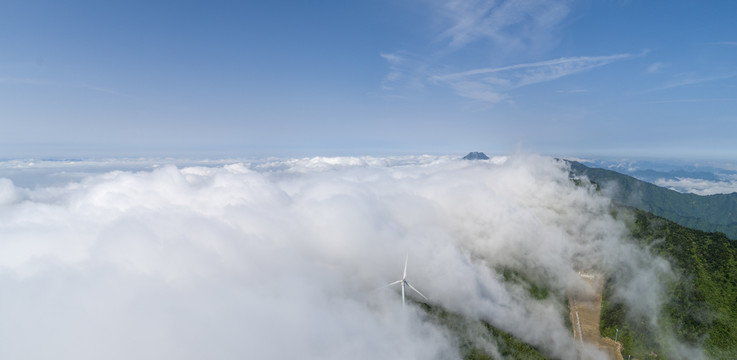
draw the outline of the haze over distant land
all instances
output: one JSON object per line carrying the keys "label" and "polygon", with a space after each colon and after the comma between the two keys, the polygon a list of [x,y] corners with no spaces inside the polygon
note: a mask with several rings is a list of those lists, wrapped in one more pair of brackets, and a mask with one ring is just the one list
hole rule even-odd
{"label": "haze over distant land", "polygon": [[168,2],[4,1],[0,19],[0,89],[0,154],[119,155],[218,153],[292,157],[326,155],[450,154],[483,148],[488,154],[506,154],[519,149],[558,156],[597,155],[735,158],[737,62],[737,2],[685,2],[512,0],[502,1],[334,1],[285,5],[268,1],[190,2],[174,6]]}

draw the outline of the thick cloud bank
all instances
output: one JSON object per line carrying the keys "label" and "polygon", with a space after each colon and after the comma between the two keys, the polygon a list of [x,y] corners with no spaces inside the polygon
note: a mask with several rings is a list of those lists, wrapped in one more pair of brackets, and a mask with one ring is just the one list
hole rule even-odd
{"label": "thick cloud bank", "polygon": [[499,269],[513,269],[560,294],[587,290],[577,271],[617,272],[629,284],[616,294],[643,313],[657,312],[659,290],[652,280],[668,265],[655,261],[624,241],[625,227],[611,217],[608,200],[570,181],[563,164],[547,157],[519,155],[485,161],[464,161],[443,157],[378,158],[315,158],[218,167],[161,168],[144,172],[109,172],[57,187],[21,188],[4,178],[0,183],[0,359],[214,359],[270,358],[371,359],[454,358],[460,355],[447,330],[424,319],[422,311],[412,304],[403,311],[398,289],[383,286],[401,278],[405,255],[409,253],[408,280],[437,306],[485,320],[558,358],[576,358],[576,342],[563,323],[567,308],[554,296],[535,301],[521,284],[504,281]]}

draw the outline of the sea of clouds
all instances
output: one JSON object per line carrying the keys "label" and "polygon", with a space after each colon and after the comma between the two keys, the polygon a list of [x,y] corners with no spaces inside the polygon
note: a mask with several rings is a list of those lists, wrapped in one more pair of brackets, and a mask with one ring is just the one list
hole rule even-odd
{"label": "sea of clouds", "polygon": [[[108,171],[84,175],[60,184],[23,187],[4,177],[0,183],[0,358],[47,359],[259,359],[450,359],[460,357],[457,342],[447,329],[433,322],[413,302],[403,309],[398,289],[384,286],[401,278],[405,257],[409,257],[407,279],[430,299],[430,303],[473,318],[482,319],[557,358],[575,358],[579,349],[565,323],[567,309],[562,301],[569,292],[591,291],[577,273],[581,270],[609,274],[617,279],[615,298],[628,303],[635,312],[656,321],[662,291],[657,280],[670,273],[668,264],[631,244],[623,221],[613,218],[609,200],[586,186],[576,186],[570,179],[565,163],[546,157],[520,154],[483,161],[464,161],[447,156],[308,158],[206,166],[159,166],[141,171]],[[536,283],[549,285],[553,295],[543,300],[534,299],[522,284],[504,281],[501,269],[516,269]],[[582,349],[588,358],[607,358],[593,348]],[[485,345],[493,354],[496,345],[492,342]]]}
{"label": "sea of clouds", "polygon": [[722,180],[714,180],[694,178],[684,177],[672,178],[659,178],[652,182],[656,185],[684,193],[691,193],[704,196],[718,194],[728,194],[737,192],[737,176],[731,174],[729,177]]}

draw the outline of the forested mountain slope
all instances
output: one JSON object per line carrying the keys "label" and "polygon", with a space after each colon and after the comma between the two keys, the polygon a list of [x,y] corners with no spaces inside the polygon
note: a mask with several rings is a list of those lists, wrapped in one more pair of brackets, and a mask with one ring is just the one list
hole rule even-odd
{"label": "forested mountain slope", "polygon": [[[645,285],[663,289],[657,301],[659,311],[656,315],[639,313],[625,305],[614,289],[626,288],[617,279],[616,274],[605,274],[608,278],[604,288],[600,327],[602,336],[620,340],[624,358],[649,359],[737,359],[737,244],[721,232],[706,232],[689,228],[637,208],[613,204],[610,213],[627,224],[630,231],[630,241],[644,252],[649,252],[656,257],[667,260],[669,265],[660,278],[653,279]],[[448,312],[441,307],[419,303],[430,321],[443,325],[455,339],[463,359],[488,359],[503,358],[536,359],[551,358],[544,353],[483,321]],[[545,285],[537,283],[526,277],[523,270],[502,269],[505,281],[527,285],[531,295],[540,300],[556,295],[549,292]],[[496,351],[486,351],[488,343],[495,344]]]}
{"label": "forested mountain slope", "polygon": [[737,359],[737,243],[730,240],[722,233],[709,233],[688,228],[640,210],[619,210],[625,212],[634,211],[630,225],[634,239],[639,242],[643,249],[668,260],[672,266],[674,278],[664,280],[663,308],[658,317],[657,325],[653,327],[643,318],[635,316],[615,299],[611,291],[612,279],[605,287],[601,326],[602,335],[615,336],[615,331],[619,328],[619,339],[623,344],[625,353],[639,359],[670,358],[664,354],[680,353],[687,359],[686,348],[698,354],[702,348],[707,357],[717,359]]}
{"label": "forested mountain slope", "polygon": [[657,186],[614,171],[597,168],[591,168],[574,161],[569,161],[572,176],[578,177],[585,176],[590,180],[600,185],[604,190],[615,202],[649,212],[690,228],[711,232],[722,232],[733,240],[737,239],[737,193],[702,196],[694,194],[682,193]]}

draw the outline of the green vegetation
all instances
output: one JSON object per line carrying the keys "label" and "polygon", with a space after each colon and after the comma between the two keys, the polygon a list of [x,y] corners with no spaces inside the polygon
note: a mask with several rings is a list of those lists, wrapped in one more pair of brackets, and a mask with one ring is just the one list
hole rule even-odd
{"label": "green vegetation", "polygon": [[449,312],[440,307],[420,303],[421,308],[426,312],[429,320],[448,329],[455,338],[462,356],[467,360],[478,360],[495,359],[492,354],[487,351],[489,345],[495,346],[501,356],[505,359],[523,359],[527,360],[542,359],[549,359],[533,347],[523,342],[511,335],[492,326],[487,322],[471,318],[458,314]]}
{"label": "green vegetation", "polygon": [[657,333],[649,325],[647,320],[643,317],[638,317],[628,316],[626,307],[622,304],[613,302],[610,300],[612,285],[611,279],[605,285],[603,294],[601,320],[600,323],[600,331],[603,337],[615,338],[622,343],[623,352],[624,356],[631,355],[638,359],[654,359],[659,357],[655,354],[662,354],[664,351],[658,340]]}
{"label": "green vegetation", "polygon": [[[737,243],[720,232],[706,232],[689,228],[695,226],[709,230],[731,231],[732,237],[737,239],[737,194],[706,196],[679,193],[658,187],[621,174],[601,169],[591,169],[572,161],[572,174],[585,175],[599,187],[614,182],[619,190],[615,195],[615,205],[611,211],[612,216],[627,220],[633,237],[643,249],[668,260],[676,276],[662,279],[664,288],[663,305],[654,325],[646,316],[633,314],[613,296],[614,278],[607,279],[604,286],[600,329],[602,336],[618,339],[622,344],[625,358],[629,355],[637,359],[679,359],[688,357],[684,349],[703,350],[708,357],[716,359],[737,359]],[[491,349],[496,349],[503,358],[520,359],[547,359],[539,350],[492,326],[486,322],[450,312],[427,304],[419,304],[425,311],[429,320],[445,327],[453,334],[464,359],[494,359]],[[507,283],[521,286],[534,298],[540,300],[563,296],[552,291],[530,274],[514,269],[498,269]],[[567,312],[562,315],[570,331],[572,326]]]}
{"label": "green vegetation", "polygon": [[517,284],[523,286],[534,299],[541,300],[546,299],[550,294],[549,288],[543,284],[539,284],[533,281],[523,273],[509,268],[505,268],[500,271],[504,278],[505,282]]}
{"label": "green vegetation", "polygon": [[610,194],[615,202],[649,212],[690,228],[711,232],[722,232],[732,239],[737,239],[737,193],[703,196],[681,193],[654,185],[629,176],[605,169],[591,168],[574,161],[569,161],[571,168],[571,173],[576,176],[585,176],[594,183],[606,187],[613,183],[617,190]]}
{"label": "green vegetation", "polygon": [[[525,343],[510,334],[500,330],[485,321],[450,312],[441,307],[423,303],[417,303],[426,313],[428,320],[446,328],[454,337],[463,358],[469,360],[496,359],[488,349],[495,348],[503,359],[522,359],[529,360],[550,358],[542,353],[535,347]],[[500,269],[506,283],[517,285],[527,290],[530,296],[538,300],[543,300],[553,296],[563,297],[566,306],[560,316],[565,319],[567,326],[572,335],[572,326],[569,316],[567,298],[562,295],[556,295],[543,284],[539,284],[533,281],[522,272],[508,268]]]}
{"label": "green vegetation", "polygon": [[[640,210],[616,206],[612,211],[615,216],[628,219],[633,238],[642,248],[668,260],[677,276],[665,279],[663,305],[654,327],[646,317],[632,314],[624,304],[616,302],[612,294],[615,279],[608,279],[604,286],[600,331],[604,337],[617,338],[623,345],[623,354],[638,359],[675,359],[686,358],[680,345],[702,350],[708,357],[716,359],[737,359],[737,242],[731,241],[723,233],[708,233],[688,228]],[[493,353],[487,349],[496,348],[503,358],[520,359],[543,359],[548,358],[537,349],[496,328],[484,321],[449,312],[444,309],[426,304],[419,304],[425,311],[429,320],[447,328],[453,336],[464,359],[493,359]],[[541,300],[560,295],[537,283],[521,271],[505,268],[499,270],[507,283],[521,286],[528,291],[531,297]],[[567,312],[562,315],[570,330],[571,326]]]}
{"label": "green vegetation", "polygon": [[737,244],[721,233],[708,233],[691,229],[643,211],[635,210],[635,214],[631,228],[636,239],[653,253],[669,260],[677,277],[666,284],[666,298],[655,329],[650,326],[645,319],[632,316],[622,304],[614,302],[611,297],[612,281],[608,281],[605,287],[602,309],[601,330],[603,335],[613,337],[617,327],[626,354],[630,354],[639,359],[657,358],[662,359],[679,352],[666,340],[670,337],[690,346],[703,348],[708,356],[718,359],[737,359]]}
{"label": "green vegetation", "polygon": [[[543,300],[553,295],[551,289],[544,284],[534,281],[528,276],[525,273],[508,268],[504,268],[502,269],[497,269],[503,276],[505,282],[519,285],[526,289],[529,295],[535,299],[539,300]],[[564,306],[562,309],[561,315],[568,330],[573,334],[573,329],[570,317],[570,306],[567,294],[559,293],[554,295],[559,301],[563,302]]]}

